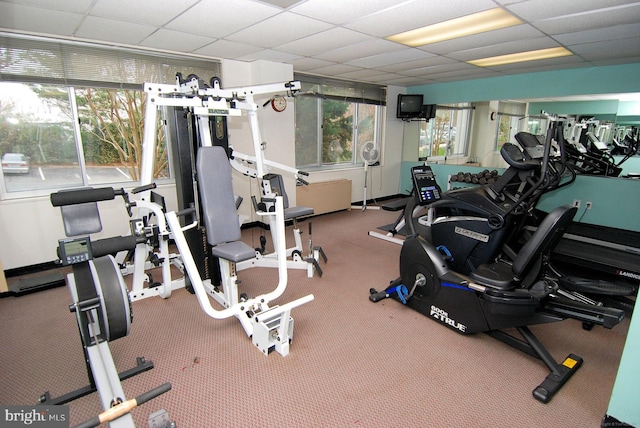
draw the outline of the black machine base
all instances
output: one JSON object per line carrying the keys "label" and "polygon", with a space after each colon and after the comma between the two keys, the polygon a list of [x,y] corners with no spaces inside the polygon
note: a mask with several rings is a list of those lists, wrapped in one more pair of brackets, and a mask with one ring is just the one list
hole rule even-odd
{"label": "black machine base", "polygon": [[[91,384],[76,390],[55,398],[51,398],[48,390],[39,397],[39,404],[62,405],[93,393],[97,391],[95,384]],[[154,365],[152,361],[148,361],[143,357],[136,357],[136,366],[132,368],[119,373],[119,377],[120,381],[127,379],[154,368]]]}
{"label": "black machine base", "polygon": [[525,341],[519,339],[502,331],[490,331],[486,333],[491,336],[511,346],[543,361],[549,369],[550,373],[540,385],[534,389],[532,393],[535,398],[543,403],[548,403],[577,370],[582,366],[583,359],[575,354],[569,354],[561,363],[557,363],[528,327],[517,327],[518,332],[521,334]]}

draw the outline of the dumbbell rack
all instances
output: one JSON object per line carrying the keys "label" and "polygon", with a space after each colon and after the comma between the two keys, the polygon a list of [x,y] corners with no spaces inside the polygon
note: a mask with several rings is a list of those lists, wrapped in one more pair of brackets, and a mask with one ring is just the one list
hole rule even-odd
{"label": "dumbbell rack", "polygon": [[482,171],[477,173],[465,172],[460,171],[458,174],[452,174],[448,176],[447,190],[451,190],[452,186],[452,183],[459,183],[465,185],[462,187],[466,187],[468,185],[492,185],[500,176],[496,170],[490,171],[486,169]]}

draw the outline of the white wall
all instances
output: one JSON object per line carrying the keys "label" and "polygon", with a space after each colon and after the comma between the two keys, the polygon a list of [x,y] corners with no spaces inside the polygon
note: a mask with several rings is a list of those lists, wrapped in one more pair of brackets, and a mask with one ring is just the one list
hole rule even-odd
{"label": "white wall", "polygon": [[[5,270],[54,261],[58,239],[65,237],[59,209],[51,206],[48,196],[25,199],[0,201],[0,259]],[[403,131],[403,122],[395,118],[395,113],[397,94],[405,90],[400,87],[389,87],[387,115],[384,119],[381,166],[370,168],[368,176],[368,198],[378,198],[400,193],[399,187],[402,155]],[[295,167],[295,109],[291,98],[285,112],[277,113],[269,107],[261,108],[269,96],[256,96],[255,101],[259,106],[258,116],[262,141],[267,143],[265,154],[267,159],[289,166]],[[222,88],[246,86],[289,81],[293,79],[293,71],[291,65],[261,61],[247,63],[232,61],[222,61]],[[129,234],[128,218],[120,197],[114,201],[99,202],[104,230],[96,238]],[[312,172],[307,181],[316,182],[344,178],[352,180],[352,202],[363,200],[364,172],[362,168],[320,172]],[[253,155],[253,146],[247,116],[230,118],[228,128],[230,144],[238,151]],[[245,198],[239,213],[248,217],[250,222],[258,220],[253,212],[250,195],[259,196],[260,190],[255,180],[234,172],[233,180],[235,193]],[[175,187],[171,185],[163,185],[156,191],[166,197],[167,209],[173,210],[177,207]],[[283,174],[291,205],[295,204],[295,184],[293,178]]]}
{"label": "white wall", "polygon": [[[0,201],[0,259],[5,270],[49,262],[56,260],[56,249],[58,240],[65,237],[60,209],[52,206],[49,197],[50,196],[4,201]],[[112,201],[98,202],[103,227],[103,231],[94,237],[100,238],[129,234],[129,218],[126,212],[122,198],[119,197]],[[156,192],[166,197],[167,206],[174,210],[177,205],[174,185],[160,185]]]}

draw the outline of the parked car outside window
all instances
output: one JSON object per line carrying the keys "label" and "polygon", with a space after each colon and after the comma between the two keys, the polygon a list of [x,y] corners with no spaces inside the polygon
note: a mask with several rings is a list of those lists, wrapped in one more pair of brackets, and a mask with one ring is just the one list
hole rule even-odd
{"label": "parked car outside window", "polygon": [[1,159],[3,173],[19,173],[28,174],[30,171],[29,161],[27,157],[23,154],[19,153],[7,153],[2,156],[2,161]]}

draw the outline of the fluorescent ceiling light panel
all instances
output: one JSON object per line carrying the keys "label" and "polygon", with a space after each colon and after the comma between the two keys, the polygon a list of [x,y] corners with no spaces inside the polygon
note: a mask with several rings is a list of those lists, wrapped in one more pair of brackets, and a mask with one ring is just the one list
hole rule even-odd
{"label": "fluorescent ceiling light panel", "polygon": [[425,27],[416,29],[386,37],[386,39],[412,47],[415,47],[485,32],[508,27],[521,24],[522,21],[500,8],[495,8],[489,10],[438,23]]}
{"label": "fluorescent ceiling light panel", "polygon": [[497,56],[474,60],[467,61],[467,63],[481,67],[488,67],[513,63],[530,61],[553,58],[573,55],[572,52],[563,47],[557,47],[555,48],[551,48],[531,51]]}

